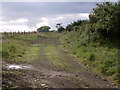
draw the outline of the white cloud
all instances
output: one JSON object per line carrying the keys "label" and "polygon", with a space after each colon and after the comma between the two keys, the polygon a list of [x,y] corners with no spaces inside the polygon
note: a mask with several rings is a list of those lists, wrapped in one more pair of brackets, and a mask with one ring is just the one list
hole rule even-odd
{"label": "white cloud", "polygon": [[74,21],[82,19],[81,20],[89,19],[89,13],[80,13],[78,14],[69,14],[59,15],[51,17],[43,17],[39,19],[40,21],[41,22],[37,24],[37,28],[41,27],[42,26],[49,26],[52,28],[50,29],[55,29],[55,25],[58,23],[62,23],[63,26],[67,26],[65,25],[69,24]]}
{"label": "white cloud", "polygon": [[32,31],[32,30],[29,26],[25,25],[2,25],[2,27],[0,26],[1,27],[0,30],[3,30],[0,32],[14,32],[21,31],[19,32],[28,31]]}
{"label": "white cloud", "polygon": [[42,22],[37,24],[37,28],[41,27],[42,26],[49,26],[48,22]]}
{"label": "white cloud", "polygon": [[8,23],[6,22],[1,20],[0,23],[0,25]]}
{"label": "white cloud", "polygon": [[83,19],[89,19],[89,13],[83,13],[79,14],[79,16]]}
{"label": "white cloud", "polygon": [[106,1],[117,2],[119,0],[0,0],[3,2],[101,2]]}
{"label": "white cloud", "polygon": [[0,15],[0,20],[2,20],[2,17]]}
{"label": "white cloud", "polygon": [[24,18],[21,18],[13,21],[9,21],[9,23],[24,23],[28,22],[28,19]]}
{"label": "white cloud", "polygon": [[37,28],[41,27],[42,26],[49,26],[48,21],[49,23],[49,19],[48,19],[44,17],[40,18],[40,20],[41,22],[37,24]]}
{"label": "white cloud", "polygon": [[[29,20],[25,18],[20,18],[16,20],[10,21],[2,21],[1,19],[0,24],[0,32],[4,32],[4,31],[8,32],[12,31],[10,32],[21,31],[25,31],[23,30],[28,31],[34,31],[38,28],[42,26],[50,26],[52,30],[53,30],[57,29],[55,27],[57,23],[62,23],[63,26],[67,26],[65,25],[69,24],[74,21],[79,20],[89,19],[89,13],[79,13],[77,14],[66,14],[58,15],[54,16],[46,17],[37,18],[36,20],[39,20],[39,23],[34,23],[32,24],[36,24],[36,26],[29,26],[30,20]],[[33,18],[32,20],[34,20]],[[30,22],[32,23],[32,21]]]}
{"label": "white cloud", "polygon": [[0,32],[6,32],[4,31],[9,32],[23,31],[31,31],[34,29],[32,28],[31,27],[27,25],[28,19],[24,18],[19,18],[19,19],[11,21],[2,21],[1,19],[0,24]]}

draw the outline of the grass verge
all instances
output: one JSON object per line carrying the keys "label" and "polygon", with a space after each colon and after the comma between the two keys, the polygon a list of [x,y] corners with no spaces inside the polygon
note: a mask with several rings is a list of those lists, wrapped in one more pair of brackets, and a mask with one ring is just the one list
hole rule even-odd
{"label": "grass verge", "polygon": [[112,47],[107,46],[107,43],[103,44],[105,45],[101,45],[98,43],[92,42],[88,44],[86,43],[85,39],[87,39],[87,37],[81,38],[83,37],[78,34],[80,33],[74,32],[70,32],[65,34],[60,38],[63,48],[64,48],[68,50],[70,52],[75,56],[79,58],[79,61],[86,65],[88,67],[93,71],[104,76],[105,77],[106,77],[112,80],[113,81],[114,81],[118,84],[120,83],[120,79],[119,75],[120,76],[119,68],[120,62],[119,64],[120,60],[120,55],[118,55],[120,50],[118,48]]}
{"label": "grass verge", "polygon": [[7,61],[10,62],[14,62],[12,61],[16,62],[20,62],[18,61],[23,62],[29,62],[33,60],[37,59],[37,57],[39,53],[40,46],[37,44],[28,44],[30,43],[25,41],[28,40],[32,40],[34,39],[35,41],[36,36],[34,35],[36,35],[35,33],[32,37],[32,34],[15,34],[15,35],[11,37],[11,34],[6,34],[8,35],[3,35],[4,40],[3,38],[2,43],[2,49],[0,49],[0,54],[2,55],[2,59]]}

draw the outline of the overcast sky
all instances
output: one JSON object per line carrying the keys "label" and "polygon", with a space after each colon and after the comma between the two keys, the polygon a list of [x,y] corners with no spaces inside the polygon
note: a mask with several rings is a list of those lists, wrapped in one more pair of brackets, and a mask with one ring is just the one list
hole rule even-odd
{"label": "overcast sky", "polygon": [[62,23],[63,26],[65,26],[70,23],[77,20],[83,20],[88,19],[89,14],[96,5],[96,2],[2,2],[2,14],[0,16],[0,31],[2,32],[7,31],[36,31],[37,28],[46,25],[48,25],[52,28],[50,29],[55,29],[55,25],[58,23]]}

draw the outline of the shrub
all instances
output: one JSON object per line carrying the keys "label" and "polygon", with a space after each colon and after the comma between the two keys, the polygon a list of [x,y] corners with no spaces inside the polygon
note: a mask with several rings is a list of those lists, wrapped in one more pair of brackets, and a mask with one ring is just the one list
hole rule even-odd
{"label": "shrub", "polygon": [[102,68],[101,69],[102,73],[105,75],[110,76],[116,73],[118,71],[116,70],[117,71],[111,69],[115,66],[115,62],[112,60],[113,61],[107,60],[106,60]]}
{"label": "shrub", "polygon": [[2,57],[4,58],[8,58],[9,56],[9,52],[7,51],[2,51]]}
{"label": "shrub", "polygon": [[15,46],[11,46],[9,50],[11,52],[15,53],[16,51],[16,47]]}
{"label": "shrub", "polygon": [[90,61],[95,61],[95,55],[93,54],[91,54],[89,58]]}

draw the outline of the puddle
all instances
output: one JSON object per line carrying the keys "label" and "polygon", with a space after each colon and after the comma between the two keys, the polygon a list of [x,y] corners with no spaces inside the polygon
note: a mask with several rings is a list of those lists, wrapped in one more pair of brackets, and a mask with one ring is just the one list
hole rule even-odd
{"label": "puddle", "polygon": [[41,86],[46,86],[46,84],[41,84]]}
{"label": "puddle", "polygon": [[8,64],[5,66],[9,69],[28,69],[32,67],[29,65],[14,65],[16,64],[10,65],[12,64]]}
{"label": "puddle", "polygon": [[9,66],[8,67],[8,68],[13,69],[22,69],[22,67],[17,65],[11,65]]}
{"label": "puddle", "polygon": [[40,85],[43,87],[49,87],[47,85],[43,83],[43,84]]}

